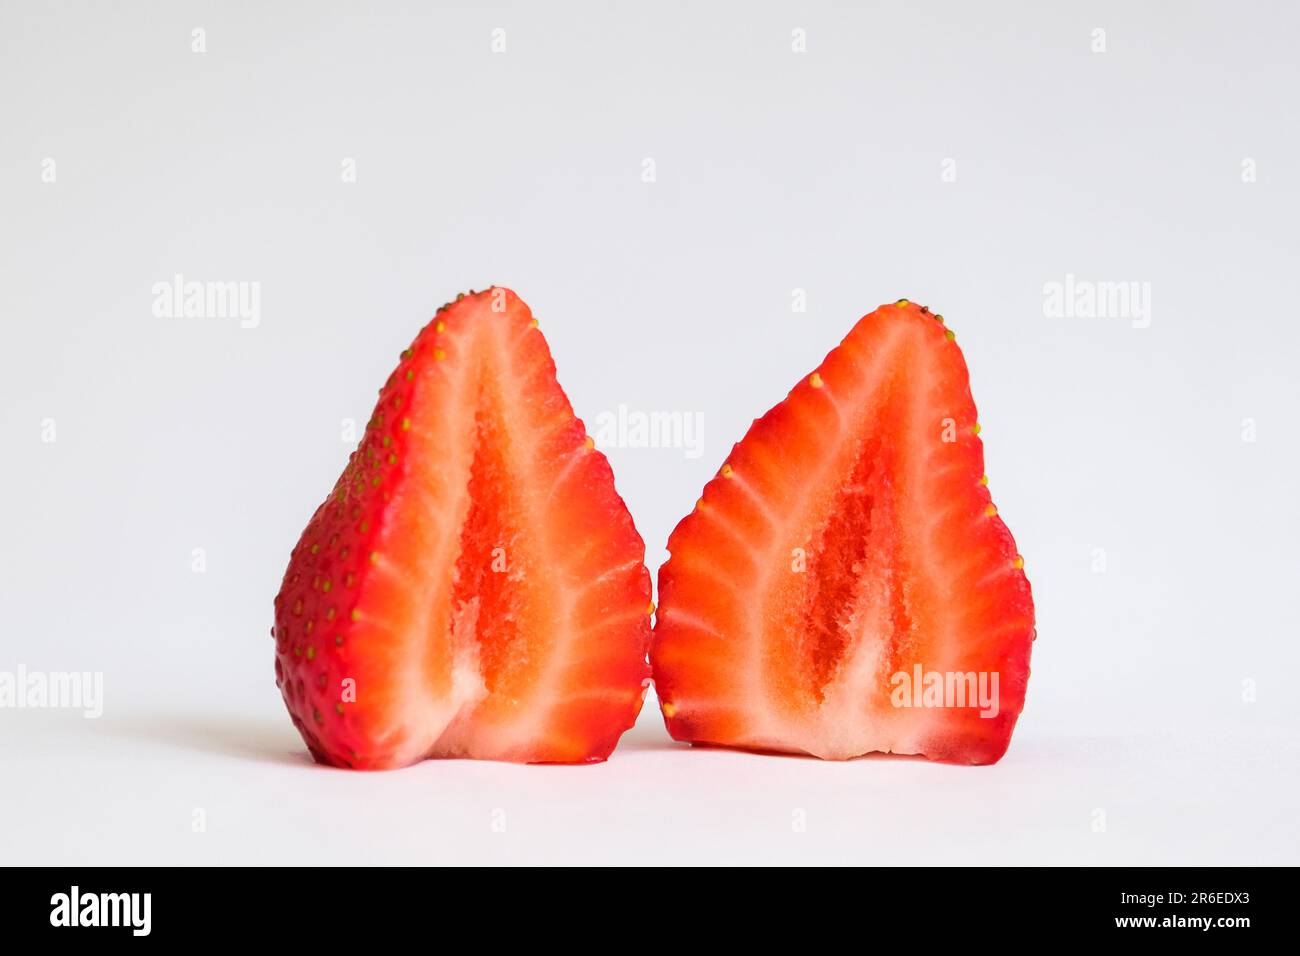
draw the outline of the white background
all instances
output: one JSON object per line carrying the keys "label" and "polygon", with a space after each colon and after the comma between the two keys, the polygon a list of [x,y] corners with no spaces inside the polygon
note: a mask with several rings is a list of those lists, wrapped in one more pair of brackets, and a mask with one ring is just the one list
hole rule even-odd
{"label": "white background", "polygon": [[[1297,425],[1300,372],[1295,296],[1300,147],[1294,116],[1300,14],[1284,3],[995,5],[668,4],[281,4],[275,12],[213,3],[7,4],[0,13],[0,382],[3,416],[0,669],[103,671],[105,714],[0,709],[0,861],[54,863],[415,862],[1292,863],[1298,860]],[[364,420],[398,353],[443,300],[495,282],[515,288],[540,317],[568,394],[585,421],[614,408],[702,413],[705,450],[611,448],[616,477],[657,569],[668,534],[748,425],[811,369],[863,312],[904,295],[944,313],[970,363],[994,497],[1025,555],[1040,627],[1026,709],[1005,760],[981,769],[876,757],[843,764],[692,749],[669,742],[652,699],[608,764],[569,768],[438,761],[383,775],[327,770],[310,764],[272,683],[271,603],[292,544],[347,459],[341,420]],[[174,276],[261,283],[261,320],[155,318],[151,286]],[[1046,317],[1043,285],[1065,279],[1150,282],[1152,319]],[[206,549],[207,573],[191,572],[193,548]],[[806,289],[807,312],[791,311],[792,289]],[[206,53],[191,52],[193,29],[206,30]],[[791,51],[793,29],[806,30],[807,52]]]}

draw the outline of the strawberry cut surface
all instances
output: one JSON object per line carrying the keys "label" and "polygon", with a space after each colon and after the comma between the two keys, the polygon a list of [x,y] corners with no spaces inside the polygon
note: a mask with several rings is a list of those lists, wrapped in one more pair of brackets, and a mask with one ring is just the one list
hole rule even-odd
{"label": "strawberry cut surface", "polygon": [[976,414],[962,353],[940,316],[905,300],[865,315],[821,364],[751,428],[669,539],[670,558],[659,571],[659,605],[650,652],[654,679],[668,731],[680,741],[844,759],[875,752],[916,754],[947,762],[989,764],[1003,756],[1023,705],[1035,630],[1031,593],[1014,540],[990,499]]}
{"label": "strawberry cut surface", "polygon": [[457,757],[552,763],[605,760],[640,710],[648,680],[651,590],[643,543],[615,486],[608,461],[594,447],[558,383],[549,349],[527,306],[508,289],[495,287],[448,303],[419,334],[385,384],[361,442],[327,500],[318,508],[296,546],[274,605],[275,678],[295,725],[318,762],[361,769],[397,768],[430,757]]}

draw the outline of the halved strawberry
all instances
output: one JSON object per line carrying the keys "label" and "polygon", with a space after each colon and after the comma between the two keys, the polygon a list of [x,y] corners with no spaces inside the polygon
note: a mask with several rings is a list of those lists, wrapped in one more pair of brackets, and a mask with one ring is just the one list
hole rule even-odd
{"label": "halved strawberry", "polygon": [[962,354],[939,316],[904,300],[866,315],[813,373],[752,427],[669,539],[670,560],[659,571],[659,605],[650,658],[667,727],[676,740],[846,758],[878,750],[971,764],[995,762],[1005,752],[1024,698],[1034,626],[1031,593],[1013,539],[990,500],[975,409]]}
{"label": "halved strawberry", "polygon": [[557,381],[549,349],[527,306],[507,289],[495,287],[444,306],[416,338],[385,385],[363,438],[329,498],[318,508],[294,550],[275,606],[276,678],[294,722],[317,761],[356,768],[391,768],[429,757],[459,756],[527,762],[579,762],[605,759],[639,712],[648,678],[650,584],[642,541],[614,484],[608,461],[591,443]]}

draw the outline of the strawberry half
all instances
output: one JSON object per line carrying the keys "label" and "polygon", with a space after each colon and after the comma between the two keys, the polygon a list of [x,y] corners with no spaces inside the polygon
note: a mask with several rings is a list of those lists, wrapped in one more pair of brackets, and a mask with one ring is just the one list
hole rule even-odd
{"label": "strawberry half", "polygon": [[667,728],[677,740],[844,759],[878,750],[953,762],[992,763],[1004,754],[1024,699],[1034,627],[1031,593],[1013,539],[991,502],[965,362],[941,317],[905,300],[865,316],[812,374],[753,425],[669,540],[670,559],[661,569],[651,662]]}
{"label": "strawberry half", "polygon": [[603,761],[638,715],[648,681],[650,583],[642,541],[615,486],[610,466],[588,437],[556,379],[551,353],[527,306],[507,289],[496,287],[444,306],[416,338],[385,385],[364,436],[329,498],[318,508],[294,550],[275,605],[276,679],[294,722],[318,762],[357,768],[393,768],[431,757],[465,757],[526,762]]}

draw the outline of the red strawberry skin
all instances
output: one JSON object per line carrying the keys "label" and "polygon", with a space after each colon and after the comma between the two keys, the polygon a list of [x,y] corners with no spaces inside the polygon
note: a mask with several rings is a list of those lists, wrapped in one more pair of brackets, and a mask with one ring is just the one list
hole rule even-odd
{"label": "red strawberry skin", "polygon": [[644,564],[644,546],[614,485],[610,464],[593,446],[558,382],[548,347],[527,306],[511,290],[495,287],[451,302],[419,333],[382,389],[364,436],[327,500],[316,510],[294,550],[275,604],[275,677],[294,724],[314,757],[323,764],[385,770],[435,756],[566,763],[603,761],[637,717],[648,681],[650,579]]}
{"label": "red strawberry skin", "polygon": [[[921,755],[947,762],[990,764],[1004,755],[1023,704],[1035,631],[1031,592],[1015,542],[990,499],[976,414],[962,353],[940,317],[906,300],[871,312],[784,401],[754,423],[669,540],[670,558],[659,571],[659,606],[650,653],[656,685],[668,730],[676,740],[844,759],[875,751]],[[903,692],[934,674],[966,691],[968,673],[989,692],[996,674],[997,707],[956,706],[979,696],[931,698],[944,706],[919,706],[927,698]]]}

